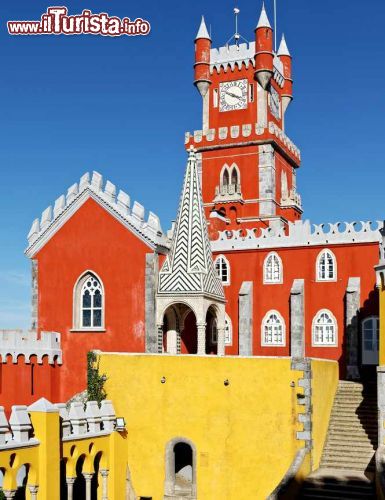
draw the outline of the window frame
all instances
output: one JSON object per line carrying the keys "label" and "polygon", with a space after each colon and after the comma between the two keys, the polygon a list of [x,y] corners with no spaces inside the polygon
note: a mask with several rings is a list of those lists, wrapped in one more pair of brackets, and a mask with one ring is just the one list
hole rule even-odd
{"label": "window frame", "polygon": [[[223,286],[229,286],[231,282],[231,277],[230,264],[228,260],[225,255],[221,254],[215,257],[214,263],[215,273],[216,271],[218,277],[221,281]],[[222,267],[224,266],[221,266],[221,272],[220,276],[217,272],[217,262],[221,259],[225,262],[227,270],[227,279],[223,282],[222,275]]]}
{"label": "window frame", "polygon": [[[336,318],[334,314],[328,309],[320,309],[314,316],[312,321],[311,338],[311,343],[312,347],[331,348],[335,348],[339,346],[338,331],[338,323]],[[323,314],[328,314],[333,321],[335,330],[334,335],[335,343],[317,343],[315,340],[315,328],[317,325],[317,319]]]}
{"label": "window frame", "polygon": [[[105,314],[106,300],[103,282],[98,274],[91,270],[87,270],[80,275],[74,286],[73,293],[73,328],[69,331],[74,332],[105,332]],[[83,312],[82,293],[84,285],[91,276],[98,281],[100,286],[102,303],[101,310],[101,326],[93,327],[83,326],[83,320],[82,322]]]}
{"label": "window frame", "polygon": [[[274,251],[275,252],[271,252],[265,257],[263,265],[263,284],[270,285],[284,284],[283,283],[283,263],[281,258],[278,253]],[[267,279],[267,265],[270,258],[275,258],[273,257],[277,258],[279,267],[279,279],[277,280],[271,280]]]}
{"label": "window frame", "polygon": [[[284,319],[280,312],[276,310],[269,310],[265,315],[262,320],[261,325],[261,347],[286,347],[286,324]],[[266,342],[265,337],[265,327],[269,318],[274,315],[277,317],[280,322],[282,326],[282,342],[278,343],[273,341],[272,343]]]}
{"label": "window frame", "polygon": [[[230,317],[226,312],[225,314],[225,346],[232,346],[233,344],[233,327],[232,322]],[[229,339],[230,340],[226,341],[226,328],[228,326],[229,335]]]}
{"label": "window frame", "polygon": [[[337,260],[335,255],[333,251],[328,248],[325,248],[318,253],[316,261],[316,281],[319,282],[336,282],[337,280],[338,273],[337,272]],[[327,253],[328,255],[329,253],[332,258],[333,264],[333,277],[331,278],[322,278],[321,275],[321,271],[320,266],[322,257],[325,256],[325,260],[327,257]]]}
{"label": "window frame", "polygon": [[[379,323],[380,319],[379,316],[373,315],[366,317],[362,319],[361,324],[361,331],[362,349],[364,349],[365,337],[365,323],[368,323],[369,321],[373,323],[374,321],[377,323],[376,332],[376,340],[377,350],[379,353],[379,343],[380,327]],[[371,348],[371,351],[375,352],[375,350]],[[366,347],[365,350],[367,350]],[[372,341],[373,343],[373,338]]]}

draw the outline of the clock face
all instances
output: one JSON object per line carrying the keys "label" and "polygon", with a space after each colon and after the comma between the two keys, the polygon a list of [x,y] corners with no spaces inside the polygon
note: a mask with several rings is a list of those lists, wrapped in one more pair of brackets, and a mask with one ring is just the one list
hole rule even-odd
{"label": "clock face", "polygon": [[269,98],[270,103],[270,107],[271,111],[275,118],[279,120],[281,116],[280,111],[281,107],[280,106],[280,98],[279,93],[273,88],[275,87],[271,87],[270,100]]}
{"label": "clock face", "polygon": [[248,79],[238,80],[229,82],[225,82],[220,84],[220,111],[224,112],[236,110],[246,109],[248,104]]}

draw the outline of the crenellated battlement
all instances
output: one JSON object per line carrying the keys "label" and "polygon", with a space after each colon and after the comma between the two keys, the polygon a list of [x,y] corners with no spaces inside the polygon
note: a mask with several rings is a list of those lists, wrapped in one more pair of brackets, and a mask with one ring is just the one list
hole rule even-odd
{"label": "crenellated battlement", "polygon": [[317,245],[327,245],[356,243],[381,242],[381,236],[380,230],[384,227],[384,222],[380,221],[373,222],[342,222],[314,225],[307,220],[303,221],[300,220],[293,223],[289,222],[287,231],[284,227],[276,228],[272,227],[266,228],[234,230],[235,231],[221,231],[217,240],[211,241],[211,247],[214,252],[233,250],[247,250],[269,248],[298,247]]}
{"label": "crenellated battlement", "polygon": [[100,203],[111,213],[140,235],[145,241],[154,245],[168,248],[169,243],[161,228],[159,217],[150,210],[146,221],[145,214],[145,209],[137,200],[131,205],[130,195],[121,190],[117,191],[116,186],[108,180],[104,184],[102,175],[95,171],[91,175],[87,173],[82,176],[79,183],[75,183],[67,190],[67,194],[57,198],[53,206],[47,207],[43,212],[40,219],[36,218],[33,222],[28,237],[29,246],[26,251],[27,256],[32,257],[53,234],[90,196]]}
{"label": "crenellated battlement", "polygon": [[39,364],[43,364],[43,357],[47,356],[49,364],[62,364],[62,352],[61,347],[60,334],[55,332],[42,332],[39,339],[36,331],[11,330],[0,330],[0,354],[2,363],[7,363],[8,356],[11,356],[13,364],[17,364],[18,360],[18,356],[24,355],[25,363],[29,365],[31,356],[36,356]]}
{"label": "crenellated battlement", "polygon": [[[212,48],[210,51],[210,72],[212,75],[215,70],[219,74],[222,70],[226,73],[229,69],[234,72],[235,68],[241,70],[243,65],[248,69],[250,65],[255,69],[255,42],[227,45],[217,48]],[[274,79],[282,89],[284,83],[284,72],[282,62],[278,56],[274,53]]]}
{"label": "crenellated battlement", "polygon": [[210,147],[212,142],[217,138],[224,143],[230,139],[238,139],[250,141],[254,140],[259,141],[277,140],[277,143],[297,162],[301,160],[301,154],[299,149],[276,124],[270,121],[267,128],[259,124],[247,124],[228,127],[221,127],[218,129],[210,129],[206,131],[198,130],[193,133],[187,132],[185,135],[185,145],[194,145],[199,148]]}
{"label": "crenellated battlement", "polygon": [[52,412],[59,413],[61,426],[61,437],[62,441],[69,441],[83,439],[90,437],[95,438],[105,436],[110,434],[116,429],[116,415],[112,402],[107,400],[102,401],[100,407],[96,401],[87,401],[85,409],[83,403],[76,402],[71,404],[68,409],[65,403],[52,404],[44,398],[42,398],[29,406],[21,405],[16,405],[12,406],[12,411],[8,421],[4,409],[4,407],[0,406],[0,451],[15,448],[36,446],[40,444],[39,440],[34,437],[35,433],[31,419],[30,413],[37,412]]}

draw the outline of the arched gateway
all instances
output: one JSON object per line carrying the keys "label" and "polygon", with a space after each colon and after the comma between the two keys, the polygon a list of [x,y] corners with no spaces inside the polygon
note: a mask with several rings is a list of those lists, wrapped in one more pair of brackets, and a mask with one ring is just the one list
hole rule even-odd
{"label": "arched gateway", "polygon": [[158,332],[158,351],[173,354],[181,353],[202,355],[213,353],[224,356],[225,344],[225,299],[222,284],[215,271],[204,212],[195,152],[190,150],[178,215],[173,235],[171,249],[160,271],[159,276],[156,306],[156,317]]}

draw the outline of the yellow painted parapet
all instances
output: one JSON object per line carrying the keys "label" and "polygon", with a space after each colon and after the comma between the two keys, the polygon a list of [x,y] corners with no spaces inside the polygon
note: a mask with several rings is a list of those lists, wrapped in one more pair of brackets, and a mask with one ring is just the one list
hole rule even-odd
{"label": "yellow painted parapet", "polygon": [[7,498],[13,498],[14,493],[20,485],[25,489],[26,499],[51,500],[60,498],[60,491],[67,488],[69,500],[83,497],[86,491],[91,494],[92,489],[97,489],[97,498],[125,499],[126,467],[127,469],[125,429],[116,432],[116,415],[111,401],[103,401],[100,409],[96,402],[88,402],[85,411],[82,403],[73,403],[68,412],[64,404],[53,405],[43,398],[28,407],[14,405],[9,423],[5,417],[4,410],[0,408],[0,470],[2,474],[2,488]]}
{"label": "yellow painted parapet", "polygon": [[[99,358],[99,369],[108,376],[105,388],[109,397],[113,400],[118,414],[123,416],[127,423],[127,459],[137,494],[155,500],[172,499],[177,493],[179,477],[175,464],[179,445],[185,455],[191,452],[191,498],[235,500],[247,498],[264,499],[274,490],[289,469],[297,452],[306,447],[306,457],[297,476],[302,478],[311,472],[311,455],[317,463],[325,438],[325,426],[316,420],[314,432],[311,431],[311,392],[314,385],[315,395],[314,404],[327,425],[338,377],[337,363],[317,361],[313,364],[314,374],[310,374],[312,364],[307,360],[295,370],[290,358],[276,358],[154,355],[113,353],[100,353]],[[320,391],[325,377],[329,384],[323,400]]]}

